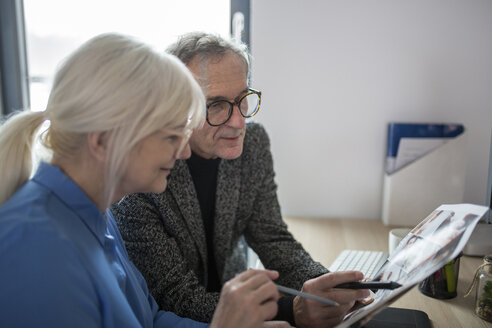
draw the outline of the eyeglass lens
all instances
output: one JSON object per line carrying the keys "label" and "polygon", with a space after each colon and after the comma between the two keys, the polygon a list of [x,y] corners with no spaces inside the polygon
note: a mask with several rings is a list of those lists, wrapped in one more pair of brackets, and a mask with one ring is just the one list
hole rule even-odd
{"label": "eyeglass lens", "polygon": [[[219,125],[225,123],[229,118],[232,113],[233,108],[229,102],[225,101],[218,101],[213,103],[208,107],[207,112],[207,116],[209,123],[215,125]],[[257,110],[259,106],[259,101],[260,99],[257,93],[252,93],[242,98],[239,104],[239,109],[243,117],[247,118],[252,116]]]}

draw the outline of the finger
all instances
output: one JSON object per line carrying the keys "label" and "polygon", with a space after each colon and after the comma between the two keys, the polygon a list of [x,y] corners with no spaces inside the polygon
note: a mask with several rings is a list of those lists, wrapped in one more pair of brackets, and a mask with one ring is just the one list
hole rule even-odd
{"label": "finger", "polygon": [[258,306],[268,301],[277,301],[279,297],[278,290],[276,286],[265,271],[266,270],[251,270],[250,272],[246,271],[232,280],[226,283],[226,285],[230,285],[234,287],[235,293],[246,296],[247,294],[252,304],[256,304]]}
{"label": "finger", "polygon": [[270,280],[267,277],[258,275],[253,277],[243,284],[252,292],[253,300],[259,304],[263,303],[270,300],[277,301],[279,297],[278,287]]}
{"label": "finger", "polygon": [[[304,300],[304,299],[300,302],[296,302],[294,299],[294,304],[301,305],[297,308],[299,309],[298,316],[296,316],[296,322],[301,326],[320,326],[321,322],[323,326],[332,327],[339,323],[353,306],[354,302],[349,303],[345,304],[341,304],[336,307],[331,307],[321,303],[310,300]],[[299,304],[303,303],[303,305]]]}
{"label": "finger", "polygon": [[356,271],[346,271],[344,272],[339,272],[329,273],[314,279],[306,281],[303,286],[303,291],[333,300],[341,304],[351,302],[368,297],[370,295],[370,291],[366,289],[360,290],[339,289],[334,287],[342,283],[347,282],[360,281],[363,277],[363,273]]}
{"label": "finger", "polygon": [[346,296],[347,295],[334,295],[330,293],[326,295],[328,295],[330,299],[338,303],[338,306],[333,306],[313,300],[309,299],[302,299],[302,303],[303,301],[309,309],[315,309],[321,313],[326,313],[330,315],[328,316],[346,314],[349,309],[355,304],[356,300]]}
{"label": "finger", "polygon": [[358,271],[341,271],[339,272],[334,272],[325,274],[317,278],[313,279],[314,285],[317,289],[322,290],[332,288],[342,283],[351,282],[361,281],[364,277],[363,273]]}
{"label": "finger", "polygon": [[253,299],[260,304],[262,304],[269,301],[275,301],[275,302],[280,298],[277,286],[270,279],[269,281],[257,287],[252,293]]}
{"label": "finger", "polygon": [[270,320],[276,316],[278,310],[278,306],[277,301],[271,300],[264,303],[259,306],[258,310],[262,319],[262,321]]}
{"label": "finger", "polygon": [[324,293],[325,297],[333,300],[339,303],[339,304],[343,304],[360,300],[367,298],[371,295],[369,290],[365,289],[360,290],[342,289],[333,289],[330,291]]}
{"label": "finger", "polygon": [[353,307],[355,303],[356,302],[352,302],[345,304],[341,305],[335,309],[328,311],[320,312],[322,313],[321,317],[323,321],[328,323],[328,322],[332,321],[334,323],[331,325],[335,325],[341,322],[347,313],[349,313]]}
{"label": "finger", "polygon": [[[363,278],[363,274],[358,271],[346,271],[342,272],[338,272],[328,273],[316,278],[306,281],[303,285],[303,291],[317,295],[322,296],[326,296],[325,292],[329,292],[333,290],[334,287],[342,283],[350,282],[359,281]],[[361,293],[358,292],[361,290],[353,290],[352,294],[356,295],[361,294],[361,296],[353,296],[356,297],[367,297],[367,290]]]}
{"label": "finger", "polygon": [[371,304],[375,299],[374,297],[370,296],[361,300],[356,301],[362,305],[360,306],[365,306]]}
{"label": "finger", "polygon": [[239,280],[240,281],[245,281],[256,275],[261,274],[265,275],[271,280],[277,279],[279,275],[278,271],[270,270],[249,269],[245,271],[236,276]]}
{"label": "finger", "polygon": [[259,271],[257,272],[251,273],[241,280],[241,283],[246,284],[252,289],[254,289],[258,288],[262,285],[269,282],[273,283],[269,276],[264,272]]}
{"label": "finger", "polygon": [[264,322],[262,327],[265,328],[288,328],[292,327],[288,322],[282,321],[268,321]]}

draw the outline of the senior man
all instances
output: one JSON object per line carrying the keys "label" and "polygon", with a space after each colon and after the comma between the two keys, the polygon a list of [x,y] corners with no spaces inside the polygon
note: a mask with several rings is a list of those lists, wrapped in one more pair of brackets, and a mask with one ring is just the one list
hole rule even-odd
{"label": "senior man", "polygon": [[331,326],[339,323],[356,301],[369,295],[368,290],[348,290],[332,288],[339,283],[362,280],[361,272],[330,273],[322,265],[314,261],[289,232],[282,218],[277,196],[269,139],[264,128],[256,123],[246,123],[246,119],[256,114],[260,108],[261,92],[249,87],[249,56],[244,47],[218,36],[204,33],[191,33],[181,37],[167,50],[185,63],[201,86],[206,97],[206,121],[204,126],[194,131],[189,142],[192,153],[188,160],[178,160],[170,173],[167,190],[160,194],[137,194],[126,197],[112,208],[130,256],[147,280],[151,293],[162,308],[201,321],[210,321],[218,301],[223,283],[246,268],[244,254],[238,245],[242,236],[258,255],[265,267],[280,272],[277,283],[337,301],[341,306],[331,307],[305,298],[286,296],[279,299],[279,311],[276,319],[285,320],[299,327]]}

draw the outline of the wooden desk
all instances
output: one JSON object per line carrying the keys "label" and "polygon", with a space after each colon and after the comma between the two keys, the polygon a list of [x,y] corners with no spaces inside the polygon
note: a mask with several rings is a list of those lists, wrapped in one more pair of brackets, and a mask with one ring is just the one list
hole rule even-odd
{"label": "wooden desk", "polygon": [[[342,250],[349,249],[388,251],[388,232],[395,227],[385,227],[380,220],[341,219],[327,219],[292,217],[284,217],[289,229],[298,241],[302,243],[305,248],[315,260],[327,267],[333,262]],[[463,256],[460,261],[460,267],[458,285],[458,297],[448,300],[437,300],[421,294],[416,286],[391,305],[393,307],[410,308],[424,311],[429,316],[434,328],[473,327],[492,327],[492,323],[483,320],[474,314],[475,290],[467,298],[463,297],[473,278],[476,269],[482,262],[482,258]]]}

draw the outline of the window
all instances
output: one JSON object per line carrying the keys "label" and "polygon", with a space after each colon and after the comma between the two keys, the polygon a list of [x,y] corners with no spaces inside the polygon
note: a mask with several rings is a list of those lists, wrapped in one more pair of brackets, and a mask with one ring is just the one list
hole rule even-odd
{"label": "window", "polygon": [[24,0],[24,11],[26,30],[27,59],[29,70],[30,97],[32,110],[41,111],[45,109],[53,76],[60,61],[85,41],[98,34],[109,32],[116,32],[134,36],[162,51],[180,35],[188,32],[197,30],[216,33],[228,37],[230,29],[230,0],[171,0],[150,0],[130,1],[108,0],[86,0],[82,1],[64,0]]}

